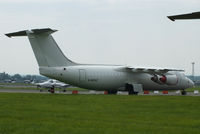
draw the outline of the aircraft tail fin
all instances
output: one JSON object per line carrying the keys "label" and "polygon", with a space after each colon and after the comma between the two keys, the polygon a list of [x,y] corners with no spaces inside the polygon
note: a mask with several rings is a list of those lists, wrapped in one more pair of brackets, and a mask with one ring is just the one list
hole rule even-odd
{"label": "aircraft tail fin", "polygon": [[75,65],[77,64],[73,62],[66,57],[65,56],[53,38],[51,34],[57,31],[49,28],[44,28],[46,29],[38,29],[26,30],[12,33],[4,34],[9,37],[18,36],[28,36],[29,40],[36,58],[38,63],[39,67],[51,67],[64,66],[68,66]]}

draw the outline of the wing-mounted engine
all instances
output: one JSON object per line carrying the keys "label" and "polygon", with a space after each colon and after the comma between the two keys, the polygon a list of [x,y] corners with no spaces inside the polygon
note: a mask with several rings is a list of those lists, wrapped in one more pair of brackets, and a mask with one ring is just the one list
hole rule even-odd
{"label": "wing-mounted engine", "polygon": [[120,71],[126,71],[130,73],[130,72],[135,73],[143,73],[148,74],[152,76],[150,79],[154,82],[161,85],[167,84],[165,85],[175,85],[177,84],[179,79],[178,79],[177,75],[169,73],[172,72],[183,72],[184,70],[173,69],[161,68],[155,68],[139,67],[123,66],[122,67],[118,67],[117,70]]}
{"label": "wing-mounted engine", "polygon": [[178,77],[175,75],[153,75],[153,77],[151,77],[151,80],[156,83],[161,84],[172,85],[176,85],[178,82]]}

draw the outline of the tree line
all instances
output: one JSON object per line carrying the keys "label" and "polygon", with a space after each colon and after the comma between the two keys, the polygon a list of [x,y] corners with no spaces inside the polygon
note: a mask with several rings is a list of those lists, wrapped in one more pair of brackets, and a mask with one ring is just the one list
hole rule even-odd
{"label": "tree line", "polygon": [[29,83],[34,81],[35,82],[39,82],[47,80],[49,78],[39,75],[23,75],[17,74],[11,75],[7,73],[3,72],[4,73],[0,73],[0,82],[15,82],[19,83],[23,82],[21,83],[27,83],[25,82]]}

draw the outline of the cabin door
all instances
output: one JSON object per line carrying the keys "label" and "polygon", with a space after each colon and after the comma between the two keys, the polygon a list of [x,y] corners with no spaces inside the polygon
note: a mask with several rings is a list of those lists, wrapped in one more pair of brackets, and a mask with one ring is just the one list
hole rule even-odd
{"label": "cabin door", "polygon": [[85,82],[86,80],[86,71],[84,69],[80,69],[79,72],[79,81],[81,82]]}

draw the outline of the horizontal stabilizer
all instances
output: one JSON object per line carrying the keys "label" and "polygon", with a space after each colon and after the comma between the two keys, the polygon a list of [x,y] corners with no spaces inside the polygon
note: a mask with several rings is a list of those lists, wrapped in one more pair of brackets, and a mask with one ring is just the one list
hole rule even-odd
{"label": "horizontal stabilizer", "polygon": [[23,31],[21,31],[12,33],[4,34],[10,38],[13,36],[26,36],[27,34],[26,35],[26,30]]}
{"label": "horizontal stabilizer", "polygon": [[53,30],[49,28],[45,28],[43,29],[33,29],[29,31],[30,30],[25,30],[17,32],[10,33],[6,34],[5,35],[9,37],[18,36],[27,36],[27,33],[38,34],[46,34],[44,33],[50,34],[57,31],[58,30]]}

